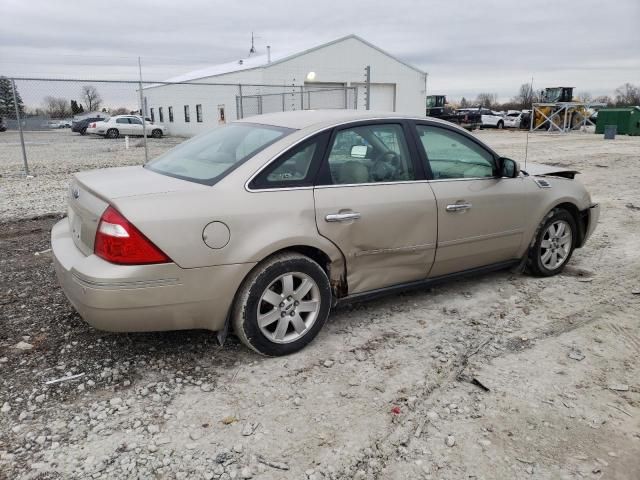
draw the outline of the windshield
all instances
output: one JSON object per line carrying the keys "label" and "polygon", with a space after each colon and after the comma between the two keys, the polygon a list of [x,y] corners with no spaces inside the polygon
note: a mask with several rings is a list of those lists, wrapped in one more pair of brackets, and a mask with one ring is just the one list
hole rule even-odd
{"label": "windshield", "polygon": [[148,163],[145,167],[162,174],[200,183],[212,185],[233,169],[271,144],[292,132],[292,129],[259,124],[243,123],[234,123],[220,127],[199,135],[188,141],[181,144]]}

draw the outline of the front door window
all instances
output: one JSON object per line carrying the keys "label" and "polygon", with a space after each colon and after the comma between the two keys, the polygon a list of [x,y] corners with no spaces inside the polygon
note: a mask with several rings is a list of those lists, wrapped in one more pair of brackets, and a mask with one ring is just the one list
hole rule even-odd
{"label": "front door window", "polygon": [[419,138],[427,156],[429,165],[434,179],[453,179],[494,177],[496,169],[495,161],[491,153],[477,144],[472,140],[459,133],[443,128],[418,125],[417,130]]}

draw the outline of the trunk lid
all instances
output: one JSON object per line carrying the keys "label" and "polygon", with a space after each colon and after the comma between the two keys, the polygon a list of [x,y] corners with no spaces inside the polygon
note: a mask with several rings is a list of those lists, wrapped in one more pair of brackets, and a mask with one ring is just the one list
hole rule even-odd
{"label": "trunk lid", "polygon": [[112,201],[119,198],[173,192],[183,190],[205,189],[210,188],[200,184],[185,181],[157,173],[139,166],[95,170],[76,173],[73,178],[68,191],[68,216],[70,229],[75,245],[86,255],[93,254],[95,236],[100,219],[103,213]]}

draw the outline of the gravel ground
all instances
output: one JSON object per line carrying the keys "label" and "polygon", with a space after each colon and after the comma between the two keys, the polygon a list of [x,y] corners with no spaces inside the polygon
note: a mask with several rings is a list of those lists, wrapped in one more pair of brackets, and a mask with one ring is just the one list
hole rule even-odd
{"label": "gravel ground", "polygon": [[[94,136],[82,136],[67,129],[25,132],[24,136],[31,178],[25,179],[19,133],[11,131],[0,133],[0,220],[43,215],[66,211],[66,199],[65,195],[71,174],[82,170],[144,164],[144,151],[142,138],[130,137],[130,149],[125,149],[125,139],[108,140]],[[150,159],[185,140],[179,137],[167,137],[160,139],[147,138]]]}
{"label": "gravel ground", "polygon": [[[56,283],[50,257],[48,233],[59,214],[29,219],[15,218],[64,210],[61,202],[69,172],[95,166],[137,163],[140,153],[117,162],[109,148],[125,151],[103,141],[78,137],[69,145],[50,134],[32,180],[2,176],[3,190],[10,190],[11,205],[1,204],[4,220],[0,225],[0,302],[3,328],[0,332],[0,478],[280,479],[636,479],[640,477],[640,209],[639,138],[620,137],[607,143],[598,135],[577,134],[560,137],[542,134],[529,137],[529,160],[575,167],[603,210],[600,225],[586,247],[576,252],[563,275],[544,280],[516,273],[501,272],[340,309],[333,313],[319,337],[306,349],[291,357],[271,359],[254,355],[231,337],[223,348],[216,345],[214,334],[198,331],[149,334],[111,334],[90,329],[70,307]],[[478,135],[506,156],[523,159],[525,135],[519,132],[482,132]],[[68,151],[76,159],[49,169],[46,158]],[[4,172],[11,170],[7,152],[13,151],[2,136],[0,160]],[[68,376],[69,380],[47,385],[48,381]],[[42,183],[21,192],[33,180]],[[89,145],[92,149],[91,160],[84,159]],[[159,150],[173,139],[153,146]]]}

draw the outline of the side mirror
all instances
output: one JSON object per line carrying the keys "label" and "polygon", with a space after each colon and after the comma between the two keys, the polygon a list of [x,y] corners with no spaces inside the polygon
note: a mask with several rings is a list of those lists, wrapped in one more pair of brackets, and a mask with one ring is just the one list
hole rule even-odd
{"label": "side mirror", "polygon": [[520,168],[518,162],[514,160],[504,157],[499,158],[500,166],[500,176],[508,178],[515,178],[519,176],[520,172]]}

